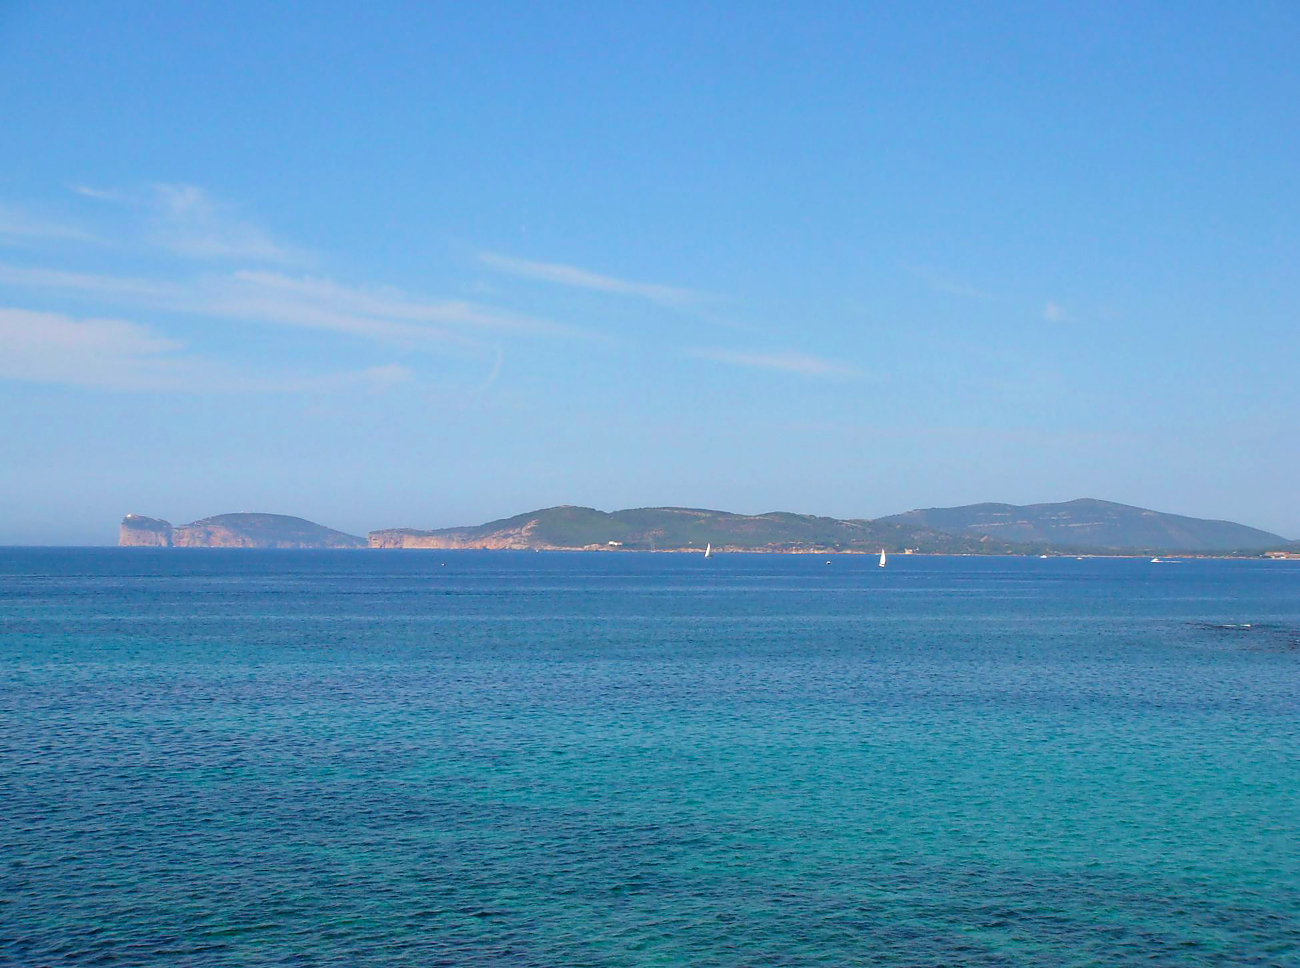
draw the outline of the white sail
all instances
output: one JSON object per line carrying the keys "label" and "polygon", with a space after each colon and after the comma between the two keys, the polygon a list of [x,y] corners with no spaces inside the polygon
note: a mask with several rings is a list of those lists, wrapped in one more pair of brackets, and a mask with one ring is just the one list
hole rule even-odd
{"label": "white sail", "polygon": [[707,543],[706,547],[705,556],[703,557],[707,558],[711,557],[711,543]]}
{"label": "white sail", "polygon": [[886,552],[884,548],[882,548],[879,561],[878,566],[882,568],[886,566]]}

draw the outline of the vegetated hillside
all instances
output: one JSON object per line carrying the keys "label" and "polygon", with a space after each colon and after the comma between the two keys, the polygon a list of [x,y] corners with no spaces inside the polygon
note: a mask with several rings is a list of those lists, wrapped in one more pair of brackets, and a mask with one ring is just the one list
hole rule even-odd
{"label": "vegetated hillside", "polygon": [[390,529],[373,532],[368,537],[373,548],[622,548],[632,550],[701,550],[711,543],[717,550],[776,551],[878,551],[881,547],[896,551],[908,548],[932,552],[1027,551],[1002,542],[942,534],[925,526],[866,520],[845,520],[781,512],[749,516],[713,510],[681,508],[638,508],[609,513],[585,507],[562,506],[540,510],[476,526],[435,530]]}
{"label": "vegetated hillside", "polygon": [[970,536],[984,536],[1005,542],[1046,545],[1057,548],[1111,550],[1158,550],[1196,552],[1220,552],[1262,550],[1286,541],[1279,536],[1230,521],[1209,520],[1169,514],[1097,499],[1079,499],[1074,501],[1019,506],[992,502],[949,508],[918,509],[877,521],[919,526]]}
{"label": "vegetated hillside", "polygon": [[366,540],[297,517],[262,513],[235,513],[215,516],[175,527],[163,520],[128,514],[123,520],[119,534],[119,546],[143,545],[174,547],[312,548],[365,548]]}

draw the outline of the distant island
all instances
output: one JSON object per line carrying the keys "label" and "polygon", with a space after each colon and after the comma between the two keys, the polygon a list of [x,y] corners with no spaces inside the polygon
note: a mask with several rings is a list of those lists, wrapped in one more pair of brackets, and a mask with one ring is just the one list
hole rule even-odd
{"label": "distant island", "polygon": [[911,552],[925,554],[1265,554],[1300,554],[1300,542],[1233,522],[1186,517],[1095,499],[1021,506],[987,503],[948,508],[919,509],[878,519],[839,519],[783,512],[752,515],[677,507],[641,508],[610,512],[569,505],[543,509],[480,525],[432,530],[393,528],[371,531],[365,539],[292,516],[257,513],[224,514],[177,526],[163,520],[129,513],[121,523],[118,545],[172,547],[444,549],[700,551],[710,544],[718,552],[829,553]]}

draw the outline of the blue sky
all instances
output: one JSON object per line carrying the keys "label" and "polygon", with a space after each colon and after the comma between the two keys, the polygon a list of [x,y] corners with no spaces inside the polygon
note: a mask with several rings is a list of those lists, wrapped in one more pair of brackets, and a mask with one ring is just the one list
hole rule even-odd
{"label": "blue sky", "polygon": [[182,521],[238,509],[300,514],[346,530],[473,523],[559,502],[610,508],[663,504],[872,517],[920,506],[1100,497],[1192,515],[1231,518],[1298,538],[1300,159],[1300,4],[892,4],[7,4],[0,13],[0,543],[110,542],[125,511]]}

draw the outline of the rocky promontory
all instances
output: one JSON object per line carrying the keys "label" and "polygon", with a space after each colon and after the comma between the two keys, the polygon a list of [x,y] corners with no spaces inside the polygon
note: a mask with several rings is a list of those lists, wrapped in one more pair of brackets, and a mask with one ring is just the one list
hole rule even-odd
{"label": "rocky promontory", "polygon": [[128,513],[121,523],[119,531],[119,546],[151,546],[170,547],[173,543],[173,526],[166,521]]}
{"label": "rocky promontory", "polygon": [[119,546],[267,548],[365,548],[366,540],[297,517],[262,513],[239,513],[214,516],[176,527],[164,520],[129,514],[122,521],[119,533]]}

